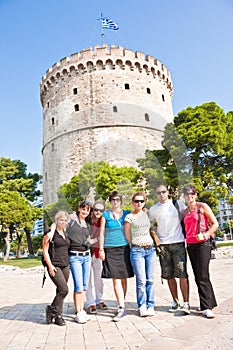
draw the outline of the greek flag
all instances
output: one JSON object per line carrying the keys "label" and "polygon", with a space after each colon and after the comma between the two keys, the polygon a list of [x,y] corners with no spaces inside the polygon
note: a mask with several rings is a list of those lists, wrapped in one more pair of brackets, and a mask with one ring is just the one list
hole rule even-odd
{"label": "greek flag", "polygon": [[118,30],[119,28],[118,24],[113,21],[107,17],[103,17],[102,20],[102,28],[105,29],[109,29]]}

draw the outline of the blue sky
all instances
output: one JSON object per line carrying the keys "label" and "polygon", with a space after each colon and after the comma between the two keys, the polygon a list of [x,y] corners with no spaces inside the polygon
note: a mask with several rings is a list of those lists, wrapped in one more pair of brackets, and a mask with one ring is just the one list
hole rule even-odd
{"label": "blue sky", "polygon": [[97,20],[101,12],[119,24],[119,31],[105,30],[105,43],[119,45],[135,51],[141,51],[160,60],[171,72],[174,89],[173,105],[174,115],[190,106],[194,107],[205,102],[214,101],[226,112],[233,110],[233,0],[165,0],[161,1],[151,0],[120,0],[116,1],[102,0],[79,1],[75,0],[0,0],[0,64],[1,68],[0,85],[0,122],[0,157],[8,157],[12,159],[19,159],[27,164],[28,171],[42,173],[42,160],[41,153],[43,133],[42,128],[43,115],[39,95],[39,86],[41,78],[49,67],[64,57],[81,50],[101,43],[101,25]]}

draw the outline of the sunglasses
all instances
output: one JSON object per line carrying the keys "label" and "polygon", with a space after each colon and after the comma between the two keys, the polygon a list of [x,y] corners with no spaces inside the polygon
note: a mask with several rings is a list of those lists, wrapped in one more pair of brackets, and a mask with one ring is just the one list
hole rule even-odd
{"label": "sunglasses", "polygon": [[156,194],[159,195],[164,194],[168,191],[164,190],[162,191],[157,191]]}
{"label": "sunglasses", "polygon": [[184,195],[195,195],[197,193],[195,191],[192,191],[188,192],[184,192]]}
{"label": "sunglasses", "polygon": [[144,200],[133,200],[134,203],[144,203],[146,201]]}
{"label": "sunglasses", "polygon": [[119,201],[121,201],[120,198],[112,198],[111,201],[121,202]]}
{"label": "sunglasses", "polygon": [[96,212],[100,212],[100,213],[104,212],[104,209],[100,209],[94,208],[93,210]]}

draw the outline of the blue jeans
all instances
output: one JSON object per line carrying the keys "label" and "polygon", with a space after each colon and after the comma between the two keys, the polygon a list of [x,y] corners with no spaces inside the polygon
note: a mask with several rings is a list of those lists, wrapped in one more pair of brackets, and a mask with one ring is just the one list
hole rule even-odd
{"label": "blue jeans", "polygon": [[148,308],[154,308],[154,276],[155,272],[156,252],[154,247],[147,249],[142,247],[136,246],[131,246],[130,253],[130,257],[136,279],[136,290],[138,307],[140,308],[143,304]]}
{"label": "blue jeans", "polygon": [[91,255],[87,255],[89,256],[70,256],[70,267],[73,279],[74,285],[74,292],[79,292],[86,291],[88,286],[89,279],[91,266]]}

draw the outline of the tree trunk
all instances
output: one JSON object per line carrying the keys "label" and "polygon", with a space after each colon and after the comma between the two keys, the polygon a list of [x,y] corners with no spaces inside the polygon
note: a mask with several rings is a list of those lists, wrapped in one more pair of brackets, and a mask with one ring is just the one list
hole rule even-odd
{"label": "tree trunk", "polygon": [[26,233],[28,247],[28,251],[30,255],[34,255],[34,252],[32,244],[31,234],[30,230],[29,230],[26,228],[24,229]]}
{"label": "tree trunk", "polygon": [[17,233],[17,237],[18,243],[16,256],[17,258],[21,258],[21,247],[22,239],[22,235],[18,234],[18,231]]}
{"label": "tree trunk", "polygon": [[7,233],[5,238],[4,239],[6,243],[6,252],[3,260],[4,260],[5,263],[9,258],[10,248],[10,230],[8,226],[7,231]]}

